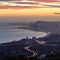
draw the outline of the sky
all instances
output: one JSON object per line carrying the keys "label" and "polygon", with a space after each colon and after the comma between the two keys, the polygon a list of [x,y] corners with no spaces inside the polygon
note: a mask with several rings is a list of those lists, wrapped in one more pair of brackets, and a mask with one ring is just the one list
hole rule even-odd
{"label": "sky", "polygon": [[36,20],[45,21],[60,21],[60,0],[12,0],[14,1],[10,0],[0,0],[0,23],[13,22],[18,22],[31,21],[38,21]]}

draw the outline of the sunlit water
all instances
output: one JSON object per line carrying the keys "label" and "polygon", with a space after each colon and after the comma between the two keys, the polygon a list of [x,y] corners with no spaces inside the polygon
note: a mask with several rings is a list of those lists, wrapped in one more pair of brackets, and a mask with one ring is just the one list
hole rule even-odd
{"label": "sunlit water", "polygon": [[0,28],[0,43],[5,42],[9,42],[15,40],[19,40],[26,37],[27,36],[30,38],[35,37],[33,36],[39,37],[43,37],[47,35],[47,33],[43,32],[29,31],[31,30],[21,29],[4,29]]}

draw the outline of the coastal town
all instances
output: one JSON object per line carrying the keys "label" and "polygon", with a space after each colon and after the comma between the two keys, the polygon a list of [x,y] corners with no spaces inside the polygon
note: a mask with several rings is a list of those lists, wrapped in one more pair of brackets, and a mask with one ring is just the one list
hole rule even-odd
{"label": "coastal town", "polygon": [[[28,37],[24,38],[18,41],[12,41],[12,42],[2,43],[2,44],[0,44],[0,60],[3,60],[6,59],[7,60],[11,58],[11,59],[14,59],[14,56],[17,59],[19,56],[21,60],[24,60],[24,59],[22,59],[22,57],[25,57],[26,59],[30,59],[30,58],[32,59],[36,57],[36,60],[43,59],[44,58],[45,59],[45,57],[47,57],[47,55],[49,55],[49,54],[56,54],[60,52],[60,46],[59,45],[60,45],[60,35],[50,35],[50,36],[47,36],[43,38],[36,38],[36,37],[28,38]],[[57,51],[57,50],[59,50]],[[21,57],[21,56],[23,56]],[[3,57],[5,57],[3,58]],[[8,57],[8,58],[7,57]]]}
{"label": "coastal town", "polygon": [[[19,23],[21,24],[15,23],[11,23],[7,24],[10,25],[10,24],[14,26],[11,28],[16,29],[14,28],[21,29],[28,29],[34,31],[43,31],[47,33],[47,35],[43,37],[38,37],[38,38],[35,36],[31,38],[28,36],[26,36],[26,37],[19,40],[14,41],[16,40],[14,40],[9,42],[1,43],[0,44],[0,60],[12,60],[10,59],[15,60],[46,60],[51,59],[52,60],[52,57],[54,59],[58,58],[59,60],[60,58],[59,59],[60,53],[60,33],[58,33],[59,31],[60,25],[59,27],[60,23],[60,22],[50,22],[36,21],[38,22],[28,23]],[[52,25],[53,23],[53,27]],[[54,58],[55,56],[56,58]]]}

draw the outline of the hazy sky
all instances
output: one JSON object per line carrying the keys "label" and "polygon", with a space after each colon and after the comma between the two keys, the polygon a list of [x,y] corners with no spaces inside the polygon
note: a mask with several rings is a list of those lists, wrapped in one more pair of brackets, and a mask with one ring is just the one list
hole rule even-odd
{"label": "hazy sky", "polygon": [[[60,14],[53,14],[56,13],[60,13],[60,1],[59,3],[60,0],[34,0],[33,2],[29,2],[25,0],[23,0],[23,3],[20,2],[20,4],[18,1],[14,3],[10,2],[11,1],[13,0],[9,0],[9,3],[8,0],[3,0],[2,2],[0,1],[1,2],[0,5],[0,22],[3,22],[1,23],[6,22],[13,22],[26,21],[34,21],[38,20],[43,21],[60,21]],[[25,3],[25,1],[26,1],[26,2]],[[6,3],[5,4],[5,2],[6,2]],[[27,7],[28,7],[28,8],[27,9]]]}

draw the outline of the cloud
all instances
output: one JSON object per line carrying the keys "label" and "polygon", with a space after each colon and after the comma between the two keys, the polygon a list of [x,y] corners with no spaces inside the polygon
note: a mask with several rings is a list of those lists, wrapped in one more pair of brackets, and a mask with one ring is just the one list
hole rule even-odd
{"label": "cloud", "polygon": [[[6,9],[11,8],[12,9],[17,8],[21,9],[22,8],[41,8],[54,7],[60,7],[60,3],[57,3],[53,2],[54,3],[51,2],[52,0],[41,0],[37,1],[0,1],[0,9]],[[53,0],[53,1],[57,1],[55,0]],[[41,2],[44,1],[46,2]],[[48,2],[46,1],[50,1]]]}
{"label": "cloud", "polygon": [[[31,1],[38,1],[49,2],[53,2],[60,1],[60,0],[28,0]],[[13,1],[11,0],[0,0],[1,1]],[[18,0],[16,1],[20,1],[22,0]],[[12,0],[15,1],[17,0]]]}
{"label": "cloud", "polygon": [[60,9],[60,3],[47,3],[43,2],[42,4],[41,2],[41,5],[46,6],[55,7],[59,7]]}
{"label": "cloud", "polygon": [[46,7],[41,5],[40,6],[40,2],[34,1],[0,1],[0,8],[37,8]]}
{"label": "cloud", "polygon": [[49,2],[56,2],[60,1],[60,0],[35,0],[38,1]]}

